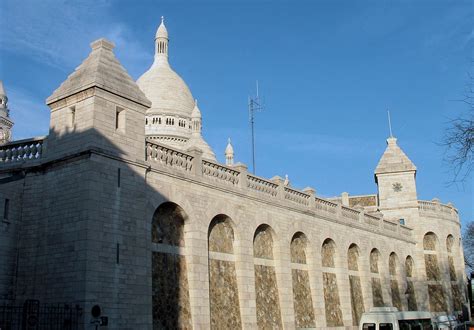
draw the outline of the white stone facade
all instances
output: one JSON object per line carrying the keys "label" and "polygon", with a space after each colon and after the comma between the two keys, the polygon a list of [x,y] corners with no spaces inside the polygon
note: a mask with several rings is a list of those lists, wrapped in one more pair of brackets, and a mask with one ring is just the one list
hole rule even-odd
{"label": "white stone facade", "polygon": [[[146,90],[140,90],[113,55],[113,44],[105,40],[93,42],[91,54],[46,101],[52,110],[49,137],[13,142],[0,147],[0,211],[4,216],[0,233],[0,300],[21,304],[26,299],[38,299],[43,302],[74,302],[84,307],[84,329],[91,328],[89,310],[94,304],[100,304],[111,329],[151,329],[166,325],[196,329],[241,327],[247,329],[267,327],[293,329],[302,326],[316,328],[352,328],[357,320],[356,314],[383,301],[386,306],[398,305],[403,311],[412,308],[409,299],[416,298],[416,309],[444,313],[458,311],[465,300],[462,250],[459,219],[456,208],[436,201],[418,201],[416,194],[415,167],[391,138],[375,174],[379,190],[378,195],[357,196],[358,201],[369,199],[356,207],[349,206],[356,198],[344,194],[340,202],[318,198],[310,187],[302,191],[290,187],[278,178],[271,180],[254,176],[241,164],[232,165],[230,145],[228,167],[208,158],[198,143],[184,150],[147,138],[146,120],[151,118],[154,105]],[[159,312],[165,295],[169,302],[178,302],[181,308],[165,316]],[[168,51],[163,29],[158,30],[159,52]],[[183,118],[190,120],[195,105],[193,101],[183,112]],[[174,90],[165,90],[159,95],[174,94]],[[261,302],[273,298],[271,307]]]}

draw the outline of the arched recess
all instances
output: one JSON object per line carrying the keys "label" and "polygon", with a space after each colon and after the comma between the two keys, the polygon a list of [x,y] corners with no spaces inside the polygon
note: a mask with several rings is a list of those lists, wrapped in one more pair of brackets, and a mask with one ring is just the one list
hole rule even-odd
{"label": "arched recess", "polygon": [[274,235],[273,229],[269,225],[263,224],[256,229],[254,236],[253,243],[255,282],[257,325],[259,329],[276,328],[282,328],[281,313],[280,308],[278,287],[275,270],[273,249]]}
{"label": "arched recess", "polygon": [[323,282],[325,306],[326,324],[329,327],[343,326],[343,319],[340,304],[340,300],[338,290],[336,271],[335,267],[336,251],[336,244],[332,239],[328,238],[322,243],[321,253],[323,272]]}
{"label": "arched recess", "polygon": [[384,302],[383,297],[379,267],[380,254],[379,249],[373,248],[370,253],[370,261],[371,283],[372,288],[373,306],[376,307],[381,307],[385,306]]}
{"label": "arched recess", "polygon": [[315,317],[312,299],[307,262],[307,252],[308,240],[305,234],[301,232],[298,232],[293,235],[290,245],[291,261],[293,296],[295,319],[295,328],[315,328]]}
{"label": "arched recess", "polygon": [[392,252],[389,256],[389,266],[390,284],[392,300],[392,306],[397,307],[400,311],[403,309],[401,300],[398,280],[397,275],[399,274],[399,270],[398,257],[395,252]]}
{"label": "arched recess", "polygon": [[431,312],[447,312],[447,307],[444,290],[442,285],[437,253],[438,247],[438,239],[435,233],[431,232],[427,232],[424,236],[423,241],[426,276],[428,283],[429,307]]}
{"label": "arched recess", "polygon": [[184,233],[184,224],[188,217],[182,208],[176,204],[171,202],[167,202],[160,205],[154,213],[152,221],[152,230],[151,234],[152,246],[152,303],[153,329],[176,328],[191,328],[192,325],[189,296],[189,290],[186,263],[186,259],[180,248],[185,246]]}
{"label": "arched recess", "polygon": [[356,326],[358,325],[361,317],[365,310],[363,301],[363,297],[360,277],[359,270],[359,258],[360,252],[359,247],[355,244],[351,244],[349,247],[347,255],[348,255],[348,261],[349,279],[351,299],[351,305],[353,325]]}
{"label": "arched recess", "polygon": [[446,239],[446,247],[447,251],[449,272],[451,284],[451,290],[453,305],[453,311],[462,311],[462,307],[464,300],[460,289],[457,281],[456,266],[455,268],[454,258],[455,240],[453,235],[449,234]]}
{"label": "arched recess", "polygon": [[413,258],[411,256],[407,256],[405,260],[405,271],[407,286],[406,293],[407,297],[408,309],[410,311],[416,311],[417,309],[417,305],[415,291],[413,282],[414,264]]}
{"label": "arched recess", "polygon": [[235,263],[234,248],[234,233],[232,221],[228,216],[220,214],[214,217],[210,224],[208,234],[209,270],[209,285],[211,324],[211,328],[216,329],[235,329],[242,328]]}

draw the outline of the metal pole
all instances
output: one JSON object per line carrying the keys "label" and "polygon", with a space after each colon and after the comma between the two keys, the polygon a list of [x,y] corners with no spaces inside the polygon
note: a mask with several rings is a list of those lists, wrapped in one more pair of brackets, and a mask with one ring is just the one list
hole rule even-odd
{"label": "metal pole", "polygon": [[254,175],[256,173],[255,162],[255,145],[254,126],[254,110],[253,101],[254,100],[250,99],[250,105],[249,103],[250,110],[249,108],[251,119],[251,125],[252,151],[252,162],[253,168],[252,166],[253,172]]}

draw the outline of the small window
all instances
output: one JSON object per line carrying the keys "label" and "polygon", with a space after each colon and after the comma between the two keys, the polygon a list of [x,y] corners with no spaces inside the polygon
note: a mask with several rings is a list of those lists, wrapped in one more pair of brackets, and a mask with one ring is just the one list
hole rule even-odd
{"label": "small window", "polygon": [[116,130],[125,131],[125,111],[123,108],[117,107],[116,109],[115,124],[115,128]]}
{"label": "small window", "polygon": [[375,324],[373,323],[364,323],[363,326],[363,330],[375,330],[376,328]]}
{"label": "small window", "polygon": [[405,219],[401,218],[399,220],[399,224],[401,225],[405,225]]}
{"label": "small window", "polygon": [[379,330],[392,330],[393,328],[393,324],[391,323],[380,323],[379,326]]}
{"label": "small window", "polygon": [[68,127],[73,128],[75,127],[75,124],[76,110],[74,106],[68,109],[67,118],[67,123]]}
{"label": "small window", "polygon": [[9,213],[10,201],[9,199],[5,199],[4,204],[4,211],[3,218],[4,220],[8,220],[9,218]]}

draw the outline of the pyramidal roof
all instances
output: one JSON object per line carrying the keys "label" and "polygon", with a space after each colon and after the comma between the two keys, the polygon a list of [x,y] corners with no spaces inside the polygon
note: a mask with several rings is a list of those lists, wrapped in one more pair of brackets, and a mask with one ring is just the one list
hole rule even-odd
{"label": "pyramidal roof", "polygon": [[401,149],[397,144],[397,139],[393,137],[387,138],[387,147],[378,164],[375,170],[375,174],[399,172],[412,171],[416,171],[416,167],[413,163]]}
{"label": "pyramidal roof", "polygon": [[116,58],[113,52],[114,44],[106,39],[100,39],[91,43],[92,50],[89,55],[61,85],[55,90],[51,96],[47,98],[46,103],[50,104],[61,99],[89,88],[95,86],[126,98],[146,106],[150,107],[151,103],[146,97],[134,81]]}

